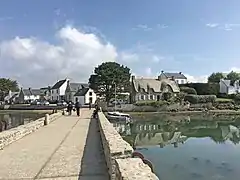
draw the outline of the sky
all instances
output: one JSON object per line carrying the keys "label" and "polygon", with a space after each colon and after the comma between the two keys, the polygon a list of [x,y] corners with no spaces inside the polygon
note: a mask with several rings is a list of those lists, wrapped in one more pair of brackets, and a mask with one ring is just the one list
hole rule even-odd
{"label": "sky", "polygon": [[22,0],[21,3],[14,0],[5,0],[0,2],[0,77],[7,77],[17,80],[23,87],[40,87],[54,84],[59,79],[67,78],[76,82],[87,82],[95,67],[106,61],[115,61],[129,67],[134,75],[141,77],[157,77],[162,70],[166,72],[183,72],[190,82],[206,82],[207,76],[214,72],[228,72],[232,70],[240,71],[240,19],[240,0],[203,0],[199,1],[187,0],[100,0],[50,0]]}

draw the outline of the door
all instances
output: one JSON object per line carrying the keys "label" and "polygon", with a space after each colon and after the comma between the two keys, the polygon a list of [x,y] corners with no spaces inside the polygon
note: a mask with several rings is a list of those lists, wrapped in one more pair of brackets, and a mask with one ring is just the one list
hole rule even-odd
{"label": "door", "polygon": [[157,101],[160,101],[160,95],[157,95]]}
{"label": "door", "polygon": [[92,104],[92,97],[89,97],[89,103]]}

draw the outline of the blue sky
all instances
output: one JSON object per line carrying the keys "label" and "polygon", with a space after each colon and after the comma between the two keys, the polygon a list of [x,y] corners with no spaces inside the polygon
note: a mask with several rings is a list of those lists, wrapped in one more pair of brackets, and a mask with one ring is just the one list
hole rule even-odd
{"label": "blue sky", "polygon": [[[0,2],[0,42],[4,42],[4,45],[13,51],[19,46],[13,45],[17,36],[19,41],[24,40],[34,39],[34,49],[43,47],[43,45],[35,46],[40,42],[49,46],[66,47],[66,43],[62,43],[63,39],[56,37],[63,28],[68,26],[75,29],[85,35],[91,34],[95,36],[104,49],[109,42],[115,50],[117,55],[113,55],[111,50],[109,58],[116,57],[117,61],[125,64],[130,67],[135,74],[142,76],[156,76],[161,70],[170,71],[181,71],[195,79],[202,79],[207,75],[214,71],[229,71],[232,69],[238,70],[240,66],[240,40],[240,0],[228,0],[203,0],[199,1],[187,0],[153,0],[149,1],[143,0],[104,0],[100,1],[94,0],[53,0],[49,1],[45,0],[22,0],[20,4],[13,0],[9,0]],[[28,79],[32,72],[28,72],[28,76],[21,71],[10,67],[16,63],[22,62],[24,58],[13,57],[8,54],[9,50],[3,52],[4,56],[0,57],[0,61],[10,61],[6,65],[7,68],[1,65],[1,68],[6,70],[0,72],[0,76],[10,76],[18,79],[28,85]],[[59,78],[69,73],[63,69],[64,73],[56,69],[54,78]],[[27,64],[32,66],[35,62],[36,56],[31,54],[31,59],[29,59]],[[89,69],[84,76],[83,72],[77,75],[69,74],[77,77],[81,76],[86,79],[89,75]],[[109,59],[89,63],[93,70],[95,64]],[[79,61],[85,61],[86,54],[79,59]],[[34,78],[43,78],[43,76],[37,76]],[[108,58],[107,52],[103,57]],[[97,52],[91,50],[91,54]],[[83,68],[80,62],[79,68]]]}

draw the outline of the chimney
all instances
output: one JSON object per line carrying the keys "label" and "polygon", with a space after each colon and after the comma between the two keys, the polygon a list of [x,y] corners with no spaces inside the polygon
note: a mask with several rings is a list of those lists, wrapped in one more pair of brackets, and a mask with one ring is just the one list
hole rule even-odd
{"label": "chimney", "polygon": [[28,91],[31,91],[31,87],[27,88],[30,90]]}
{"label": "chimney", "polygon": [[164,73],[163,69],[161,72],[162,73]]}
{"label": "chimney", "polygon": [[182,74],[182,72],[179,72],[179,74]]}

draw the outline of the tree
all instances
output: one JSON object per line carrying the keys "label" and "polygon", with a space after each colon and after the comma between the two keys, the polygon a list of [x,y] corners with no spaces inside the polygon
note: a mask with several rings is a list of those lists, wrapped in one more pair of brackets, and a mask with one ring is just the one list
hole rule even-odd
{"label": "tree", "polygon": [[125,91],[129,86],[130,76],[131,76],[129,67],[124,66],[119,64],[115,62],[105,62],[95,68],[94,73],[96,74],[91,75],[89,79],[89,84],[91,88],[95,90],[98,94],[105,97],[108,104],[112,97],[114,97],[115,89],[115,85],[116,87],[116,93],[120,93]]}
{"label": "tree", "polygon": [[13,91],[17,91],[19,90],[17,81],[5,78],[0,78],[0,100],[3,101],[4,99],[4,98],[10,90]]}
{"label": "tree", "polygon": [[232,71],[228,74],[227,75],[227,79],[231,81],[231,83],[229,84],[233,85],[235,81],[240,79],[240,74],[236,72]]}
{"label": "tree", "polygon": [[219,72],[215,72],[217,73],[212,73],[208,78],[208,82],[215,83],[219,83],[221,78],[222,80],[224,77],[223,73]]}

